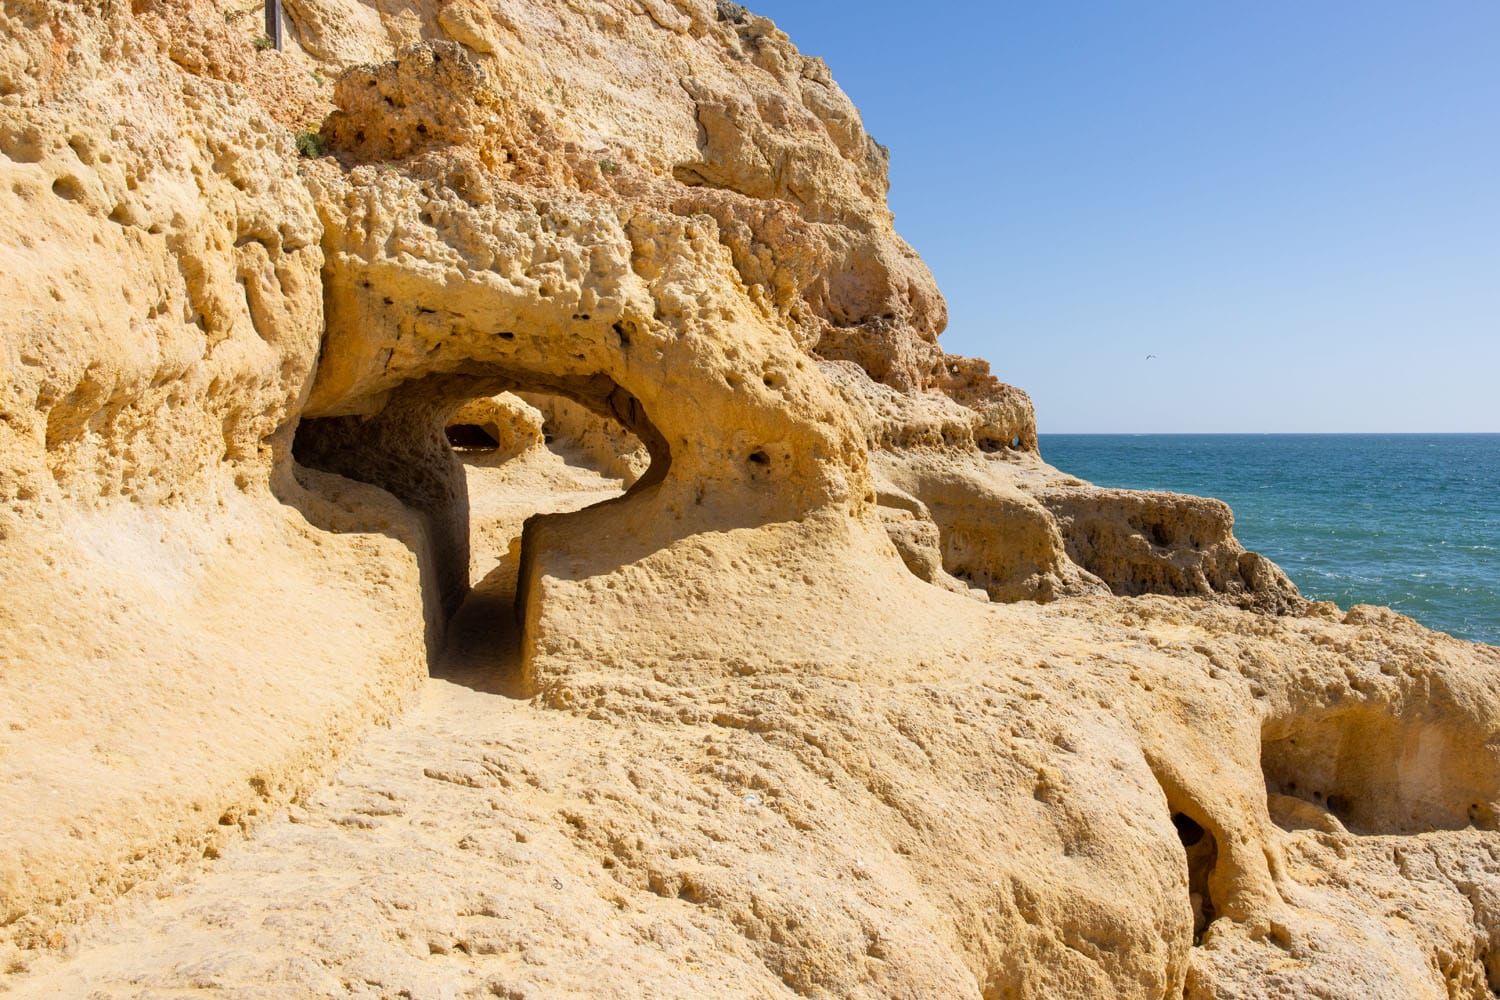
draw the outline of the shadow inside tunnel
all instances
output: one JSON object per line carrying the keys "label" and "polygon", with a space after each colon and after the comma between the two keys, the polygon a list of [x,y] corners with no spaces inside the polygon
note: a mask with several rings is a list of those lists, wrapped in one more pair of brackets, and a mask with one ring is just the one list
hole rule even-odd
{"label": "shadow inside tunnel", "polygon": [[518,567],[517,548],[513,546],[500,563],[472,588],[457,612],[449,621],[445,644],[431,664],[429,676],[484,693],[519,699],[529,697],[523,681],[521,631],[514,609]]}

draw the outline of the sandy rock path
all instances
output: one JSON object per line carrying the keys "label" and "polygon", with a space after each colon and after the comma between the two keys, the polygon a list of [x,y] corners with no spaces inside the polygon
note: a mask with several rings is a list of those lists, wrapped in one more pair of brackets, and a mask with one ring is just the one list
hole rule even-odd
{"label": "sandy rock path", "polygon": [[[591,979],[606,994],[628,995],[628,975],[611,991],[621,955],[675,965],[667,953],[621,939],[616,905],[600,894],[598,865],[569,845],[560,816],[568,812],[568,771],[607,749],[586,721],[558,718],[498,693],[465,686],[463,672],[429,681],[412,713],[366,740],[325,787],[156,899],[139,903],[115,922],[86,932],[68,957],[15,984],[19,996],[166,998],[190,990],[199,995],[251,998],[305,996],[393,997],[530,996],[587,991]],[[652,938],[656,915],[642,911],[635,923],[644,938]],[[650,970],[657,982],[674,980],[671,968]],[[688,903],[661,900],[664,910],[690,908]]]}
{"label": "sandy rock path", "polygon": [[167,998],[403,997],[418,1000],[466,997],[639,996],[642,982],[654,983],[658,995],[694,996],[730,988],[758,995],[786,991],[743,947],[718,948],[719,930],[706,930],[692,903],[635,892],[626,896],[595,857],[569,837],[569,808],[614,782],[629,784],[622,765],[637,753],[620,744],[646,736],[509,697],[519,645],[511,613],[515,579],[514,546],[526,515],[577,508],[619,493],[619,483],[541,448],[522,459],[499,465],[471,461],[476,577],[488,566],[451,626],[446,652],[409,712],[366,738],[318,791],[255,829],[247,839],[80,932],[60,953],[35,959],[0,989],[18,997]]}

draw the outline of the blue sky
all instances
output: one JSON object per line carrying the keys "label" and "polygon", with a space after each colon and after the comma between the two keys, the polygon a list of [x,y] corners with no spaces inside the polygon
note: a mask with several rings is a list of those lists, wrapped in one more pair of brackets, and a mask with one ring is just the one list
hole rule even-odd
{"label": "blue sky", "polygon": [[950,304],[946,350],[988,358],[999,376],[1032,392],[1042,432],[1500,431],[1500,1],[1389,2],[1378,0],[1210,2],[1183,0],[912,3],[889,0],[754,0],[750,9],[774,19],[806,53],[822,56],[863,113],[868,131],[892,149],[892,203],[900,232],[925,256]]}

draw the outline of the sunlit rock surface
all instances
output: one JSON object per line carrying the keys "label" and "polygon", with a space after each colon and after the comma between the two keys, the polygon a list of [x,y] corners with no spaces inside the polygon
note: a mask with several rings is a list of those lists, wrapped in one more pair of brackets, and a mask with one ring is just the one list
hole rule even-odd
{"label": "sunlit rock surface", "polygon": [[1235,542],[1229,509],[1214,500],[1093,488],[1044,464],[1027,396],[938,346],[947,311],[930,272],[895,232],[885,201],[887,159],[825,67],[739,5],[705,0],[287,0],[287,51],[258,47],[259,6],[158,0],[0,0],[0,956],[0,986],[20,995],[422,996],[1487,997],[1500,979],[1495,810],[1500,799],[1500,653],[1437,634],[1384,610],[1306,603],[1276,567]]}

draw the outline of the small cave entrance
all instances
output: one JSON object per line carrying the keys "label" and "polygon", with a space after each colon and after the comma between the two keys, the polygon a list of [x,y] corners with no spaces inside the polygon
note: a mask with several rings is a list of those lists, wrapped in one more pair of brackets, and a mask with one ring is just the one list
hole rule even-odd
{"label": "small cave entrance", "polygon": [[1263,727],[1261,761],[1271,819],[1286,830],[1312,829],[1360,834],[1415,834],[1437,830],[1496,829],[1500,790],[1500,774],[1488,749],[1490,735],[1477,724],[1458,717],[1402,718],[1381,704],[1367,703],[1324,708],[1269,722]]}
{"label": "small cave entrance", "polygon": [[982,435],[977,437],[975,443],[979,450],[986,454],[996,454],[1008,451],[1028,451],[1020,435],[1012,435],[1009,439]]}
{"label": "small cave entrance", "polygon": [[430,377],[401,386],[377,415],[303,419],[297,429],[292,452],[299,466],[374,485],[399,499],[413,522],[398,534],[414,548],[422,570],[430,673],[493,693],[520,696],[520,627],[518,581],[523,562],[522,539],[526,522],[539,515],[566,514],[617,500],[636,487],[660,481],[670,460],[665,447],[633,398],[603,377],[582,386],[533,383],[512,378]]}
{"label": "small cave entrance", "polygon": [[1218,846],[1214,835],[1203,825],[1184,812],[1173,812],[1171,819],[1186,857],[1189,899],[1193,916],[1193,944],[1200,944],[1204,934],[1217,915],[1218,908],[1211,893],[1210,880],[1218,860]]}
{"label": "small cave entrance", "polygon": [[445,436],[451,448],[456,452],[490,453],[499,450],[500,444],[496,435],[481,425],[468,423],[456,423],[448,425],[445,429]]}

